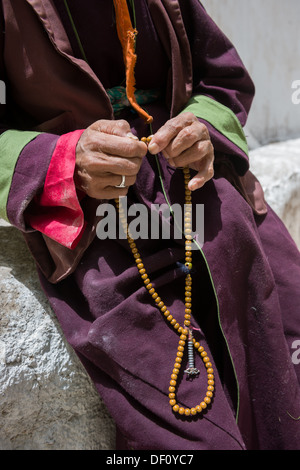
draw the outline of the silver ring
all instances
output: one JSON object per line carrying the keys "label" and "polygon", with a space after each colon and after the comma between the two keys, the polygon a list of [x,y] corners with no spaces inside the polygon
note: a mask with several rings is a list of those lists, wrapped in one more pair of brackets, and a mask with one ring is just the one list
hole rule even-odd
{"label": "silver ring", "polygon": [[117,188],[124,188],[126,187],[125,182],[125,177],[126,176],[122,175],[122,179],[120,185],[114,186]]}

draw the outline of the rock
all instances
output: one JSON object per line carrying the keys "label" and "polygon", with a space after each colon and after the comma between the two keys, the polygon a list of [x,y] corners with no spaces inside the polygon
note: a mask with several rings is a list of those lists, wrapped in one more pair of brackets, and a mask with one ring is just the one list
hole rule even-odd
{"label": "rock", "polygon": [[[56,319],[40,287],[33,260],[29,254],[20,233],[8,224],[0,221],[0,411],[1,418],[0,437],[0,450],[114,450],[115,429],[114,424],[100,398],[76,355],[67,344]],[[261,147],[250,151],[251,168],[263,185],[267,200],[285,223],[296,242],[300,244],[300,139]]]}
{"label": "rock", "polygon": [[291,235],[300,249],[300,138],[283,142],[271,144],[258,148],[253,149],[250,153],[251,170],[257,177],[261,183],[264,190],[266,200],[285,224]]}
{"label": "rock", "polygon": [[114,448],[114,424],[94,387],[74,352],[66,343],[58,323],[41,290],[33,262],[20,233],[14,228],[2,222],[0,229],[0,412],[1,419],[0,436],[0,450],[105,450]]}

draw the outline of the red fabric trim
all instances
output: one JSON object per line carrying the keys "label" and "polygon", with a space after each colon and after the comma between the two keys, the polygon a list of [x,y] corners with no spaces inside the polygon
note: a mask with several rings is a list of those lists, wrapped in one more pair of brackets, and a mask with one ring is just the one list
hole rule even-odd
{"label": "red fabric trim", "polygon": [[28,215],[27,219],[31,227],[35,229],[68,248],[74,249],[78,243],[84,231],[85,226],[84,215],[80,204],[73,177],[75,166],[76,144],[84,130],[78,130],[61,136],[58,141],[52,156],[46,177],[43,192],[35,199],[33,207]]}

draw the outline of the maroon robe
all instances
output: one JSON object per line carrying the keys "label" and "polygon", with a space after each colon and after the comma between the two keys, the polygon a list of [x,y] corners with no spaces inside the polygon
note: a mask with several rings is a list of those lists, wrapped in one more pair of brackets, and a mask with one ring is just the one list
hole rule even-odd
{"label": "maroon robe", "polygon": [[[30,202],[42,188],[53,146],[50,132],[58,134],[85,127],[100,118],[113,119],[111,106],[104,89],[117,84],[122,69],[121,52],[115,36],[111,37],[110,45],[117,64],[113,77],[104,59],[92,70],[78,55],[67,23],[48,2],[18,0],[13,6],[3,1],[6,30],[4,57],[7,74],[12,84],[11,117],[22,128],[43,130],[49,139],[46,154],[35,154],[35,174],[28,175],[24,169],[34,158],[29,145],[17,163],[7,207],[10,221],[22,230],[39,267],[41,282],[68,340],[86,367],[117,425],[120,438],[118,447],[127,449],[180,450],[300,449],[300,395],[299,391],[300,367],[291,361],[293,340],[299,339],[300,267],[299,252],[283,225],[270,208],[265,214],[263,201],[258,207],[255,191],[247,198],[243,182],[256,182],[249,177],[247,157],[209,125],[216,152],[216,173],[214,179],[193,195],[194,204],[205,204],[205,227],[204,258],[200,252],[194,254],[193,293],[193,322],[199,331],[195,335],[211,357],[216,373],[216,388],[212,406],[197,420],[176,417],[168,402],[168,388],[177,348],[178,337],[165,322],[142,283],[126,240],[99,240],[95,235],[95,209],[100,203],[86,198],[81,202],[89,224],[80,245],[73,251],[67,250],[26,226],[26,211],[30,210]],[[156,128],[183,109],[192,93],[205,94],[229,107],[244,125],[253,95],[253,85],[240,60],[229,42],[213,23],[197,0],[173,1],[148,0],[140,2],[137,13],[145,38],[142,44],[153,44],[153,61],[143,58],[137,72],[138,87],[162,86],[165,90],[167,99],[148,106]],[[184,315],[184,244],[177,240],[140,240],[138,246],[151,280],[174,317],[182,323]],[[154,157],[146,156],[136,182],[129,194],[129,200],[147,205],[164,202]],[[198,357],[195,364],[202,368],[200,377],[191,382],[182,377],[177,400],[189,407],[201,402],[206,390],[206,376]],[[182,171],[173,169],[160,157],[163,179],[171,203],[184,203]],[[146,133],[145,125],[129,109],[122,114],[140,137]],[[98,60],[87,32],[84,38],[90,60]],[[155,60],[162,74],[156,73]],[[205,259],[208,263],[213,282],[210,278]]]}

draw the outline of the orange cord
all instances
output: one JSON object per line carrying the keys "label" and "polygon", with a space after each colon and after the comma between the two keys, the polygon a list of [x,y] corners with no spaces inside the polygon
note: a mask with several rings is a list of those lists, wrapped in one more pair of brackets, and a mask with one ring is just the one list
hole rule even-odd
{"label": "orange cord", "polygon": [[134,71],[137,59],[137,56],[135,52],[135,39],[138,32],[132,26],[129,12],[126,0],[113,0],[115,9],[117,30],[118,35],[123,51],[123,56],[126,69],[126,93],[128,100],[131,105],[147,123],[151,123],[154,119],[148,113],[139,106],[134,95],[135,89],[135,80]]}

